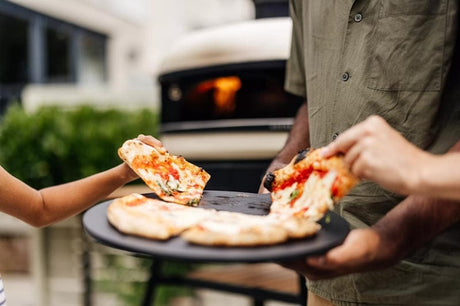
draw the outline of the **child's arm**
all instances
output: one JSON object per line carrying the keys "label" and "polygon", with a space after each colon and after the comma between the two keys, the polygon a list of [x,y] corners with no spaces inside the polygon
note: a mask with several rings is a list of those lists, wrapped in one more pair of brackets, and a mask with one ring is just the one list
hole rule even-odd
{"label": "child's arm", "polygon": [[96,203],[106,198],[112,191],[139,177],[124,163],[113,168],[97,174],[75,181],[64,184],[36,190],[13,176],[0,166],[0,211],[9,214],[30,224],[37,227],[46,226],[74,215],[82,211]]}

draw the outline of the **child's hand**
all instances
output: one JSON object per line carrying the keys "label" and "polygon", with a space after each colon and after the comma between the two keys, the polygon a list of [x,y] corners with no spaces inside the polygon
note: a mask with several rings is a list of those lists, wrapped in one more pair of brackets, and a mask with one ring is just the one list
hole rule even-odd
{"label": "child's hand", "polygon": [[154,137],[153,136],[140,134],[137,138],[144,143],[154,147],[154,148],[162,154],[167,152],[166,148],[163,146],[162,142]]}

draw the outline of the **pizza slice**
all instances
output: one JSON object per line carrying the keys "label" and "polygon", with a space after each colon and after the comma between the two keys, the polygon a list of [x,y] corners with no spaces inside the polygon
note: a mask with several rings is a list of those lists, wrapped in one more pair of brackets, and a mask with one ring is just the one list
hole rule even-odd
{"label": "pizza slice", "polygon": [[264,216],[249,215],[235,212],[217,211],[213,209],[204,209],[196,207],[191,207],[146,197],[139,194],[134,193],[114,200],[107,208],[107,216],[109,223],[122,233],[157,240],[165,240],[180,235],[185,240],[195,244],[221,246],[247,246],[270,245],[280,243],[292,238],[300,238],[311,237],[321,228],[317,223],[298,218],[272,215]]}
{"label": "pizza slice", "polygon": [[194,244],[214,246],[248,247],[278,244],[286,241],[292,238],[304,238],[314,236],[320,228],[319,224],[304,219],[292,217],[288,218],[268,215],[262,216],[251,215],[234,212],[218,211],[217,213],[206,218],[182,233],[181,237],[185,240]]}
{"label": "pizza slice", "polygon": [[204,189],[211,176],[203,169],[187,161],[181,156],[176,156],[167,152],[166,150],[160,150],[153,146],[146,144],[138,139],[132,139],[124,142],[118,152],[120,158],[126,162],[139,176],[147,185],[151,189],[163,200],[180,204],[192,205],[197,205],[201,198]]}
{"label": "pizza slice", "polygon": [[108,206],[107,213],[107,217],[110,223],[118,230],[123,233],[159,240],[165,240],[178,235],[183,231],[193,226],[211,215],[215,214],[216,210],[191,207],[178,204],[166,202],[159,200],[146,197],[142,195],[133,193],[129,195],[116,199]]}
{"label": "pizza slice", "polygon": [[296,155],[287,166],[268,174],[264,182],[264,186],[271,191],[272,204],[270,210],[270,214],[277,214],[294,216],[307,218],[311,220],[318,220],[338,202],[358,181],[358,180],[349,170],[341,156],[335,156],[328,158],[321,157],[321,149],[309,150],[305,150]]}

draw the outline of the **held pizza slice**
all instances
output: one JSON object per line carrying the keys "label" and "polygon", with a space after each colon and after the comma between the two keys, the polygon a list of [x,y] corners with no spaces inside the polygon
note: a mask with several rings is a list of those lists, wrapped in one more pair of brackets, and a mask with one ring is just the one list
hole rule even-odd
{"label": "held pizza slice", "polygon": [[107,217],[110,223],[118,230],[123,233],[158,240],[165,240],[177,235],[217,212],[215,210],[190,207],[178,204],[165,202],[157,199],[148,198],[142,195],[133,193],[129,195],[116,199],[108,206],[107,213]]}
{"label": "held pizza slice", "polygon": [[282,214],[307,218],[315,221],[320,219],[328,210],[332,209],[337,202],[359,181],[349,170],[341,156],[335,156],[328,158],[321,157],[321,149],[300,152],[296,157],[294,157],[288,165],[267,175],[264,184],[267,189],[271,191],[272,203],[269,213]]}
{"label": "held pizza slice", "polygon": [[146,144],[137,139],[132,139],[124,142],[122,146],[118,151],[120,158],[125,161],[154,192],[163,200],[180,204],[195,205],[200,201],[204,189],[211,176],[203,169],[187,161],[181,156],[176,156],[165,151],[161,152],[154,147]]}

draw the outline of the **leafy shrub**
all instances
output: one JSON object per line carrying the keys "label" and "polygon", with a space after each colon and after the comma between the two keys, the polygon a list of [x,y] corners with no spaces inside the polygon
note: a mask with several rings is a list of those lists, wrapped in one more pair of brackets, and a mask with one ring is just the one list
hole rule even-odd
{"label": "leafy shrub", "polygon": [[[12,174],[33,187],[38,189],[79,179],[110,168],[121,163],[117,150],[125,140],[136,137],[140,134],[158,136],[158,114],[154,111],[145,109],[136,111],[106,110],[99,110],[89,106],[83,106],[76,109],[68,110],[57,107],[44,107],[33,113],[28,113],[19,105],[11,105],[0,121],[0,164]],[[100,290],[117,294],[123,305],[138,305],[143,295],[145,285],[145,281],[122,281],[128,273],[144,272],[149,270],[151,260],[143,258],[136,261],[135,267],[123,265],[124,260],[119,256],[112,256],[108,254],[101,254],[107,270],[112,272],[108,278],[94,280],[96,287]],[[190,294],[190,290],[182,288],[172,288],[164,287],[157,292],[157,301],[163,306],[174,296],[182,294]],[[191,269],[186,265],[179,263],[171,263],[167,265],[167,270],[178,271],[180,275]]]}
{"label": "leafy shrub", "polygon": [[157,136],[158,128],[158,117],[156,112],[146,109],[128,112],[114,109],[106,110],[98,110],[90,106],[83,106],[69,111],[58,107],[44,107],[33,113],[27,113],[18,105],[13,105],[7,111],[0,122],[0,164],[14,175],[35,188],[41,188],[74,180],[105,170],[122,162],[117,154],[117,150],[125,139],[133,138],[142,133]]}

